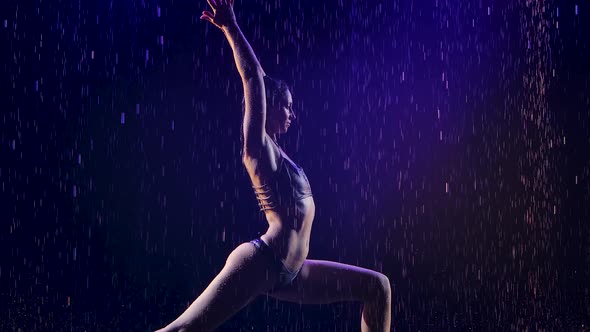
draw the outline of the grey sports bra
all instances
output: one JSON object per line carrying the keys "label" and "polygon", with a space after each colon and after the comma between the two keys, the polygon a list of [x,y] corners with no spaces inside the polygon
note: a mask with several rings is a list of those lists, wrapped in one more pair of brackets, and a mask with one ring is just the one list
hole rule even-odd
{"label": "grey sports bra", "polygon": [[277,170],[272,176],[269,181],[260,186],[252,186],[257,198],[260,211],[271,210],[275,210],[280,207],[286,207],[294,203],[293,200],[297,201],[313,195],[312,193],[309,182],[302,168],[297,165],[285,156],[281,148],[271,139],[278,148],[280,153],[280,161]]}

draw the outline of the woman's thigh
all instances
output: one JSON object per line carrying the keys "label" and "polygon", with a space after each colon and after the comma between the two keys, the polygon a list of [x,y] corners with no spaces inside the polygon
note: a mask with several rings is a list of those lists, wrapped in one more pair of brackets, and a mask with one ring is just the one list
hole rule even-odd
{"label": "woman's thigh", "polygon": [[381,273],[371,270],[351,265],[336,262],[320,260],[311,260],[309,259],[304,262],[300,272],[294,280],[293,283],[285,288],[267,294],[270,296],[281,300],[306,304],[322,304],[343,301],[361,301],[370,300],[378,294],[379,290],[389,286],[389,281],[387,277]]}
{"label": "woman's thigh", "polygon": [[226,260],[226,264],[220,272],[180,318],[182,320],[182,316],[191,317],[192,325],[203,330],[210,330],[218,326],[258,296],[271,289],[278,277],[278,272],[272,261],[251,243],[243,243],[233,250]]}

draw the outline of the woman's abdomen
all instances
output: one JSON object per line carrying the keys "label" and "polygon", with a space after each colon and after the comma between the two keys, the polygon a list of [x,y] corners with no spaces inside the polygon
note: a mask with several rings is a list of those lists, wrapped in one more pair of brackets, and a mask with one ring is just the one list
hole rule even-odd
{"label": "woman's abdomen", "polygon": [[295,213],[283,213],[279,214],[275,212],[266,214],[267,220],[269,224],[269,229],[261,238],[272,248],[275,253],[283,262],[288,269],[297,269],[303,262],[306,258],[309,251],[309,244],[312,226],[315,215],[315,205],[313,197],[307,197],[297,202],[293,210]]}

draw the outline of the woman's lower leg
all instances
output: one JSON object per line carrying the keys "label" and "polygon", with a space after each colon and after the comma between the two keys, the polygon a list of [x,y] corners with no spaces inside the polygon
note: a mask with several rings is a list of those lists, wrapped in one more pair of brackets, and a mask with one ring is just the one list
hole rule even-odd
{"label": "woman's lower leg", "polygon": [[363,308],[361,318],[361,332],[379,332],[390,331],[391,319],[391,290],[389,280],[385,279],[378,289],[373,299],[367,300],[363,303]]}

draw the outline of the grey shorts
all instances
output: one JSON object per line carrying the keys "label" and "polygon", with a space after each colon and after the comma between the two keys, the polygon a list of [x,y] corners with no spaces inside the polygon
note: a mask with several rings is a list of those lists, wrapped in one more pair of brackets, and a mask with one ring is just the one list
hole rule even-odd
{"label": "grey shorts", "polygon": [[293,281],[301,270],[301,266],[297,271],[291,271],[285,267],[281,260],[276,257],[272,249],[260,238],[256,238],[250,242],[260,251],[264,254],[268,256],[270,260],[276,267],[279,272],[279,279],[269,292],[272,292],[283,288],[292,284]]}

